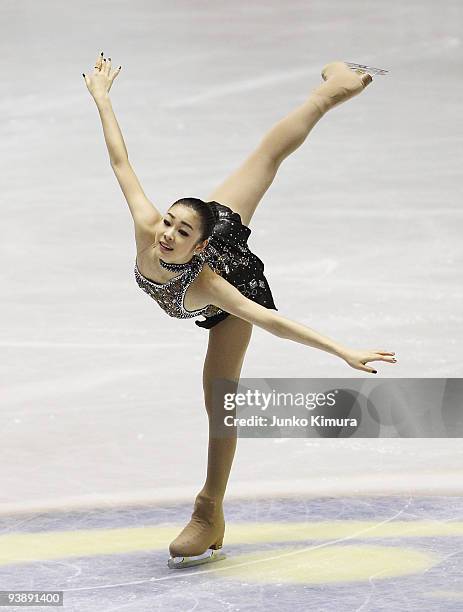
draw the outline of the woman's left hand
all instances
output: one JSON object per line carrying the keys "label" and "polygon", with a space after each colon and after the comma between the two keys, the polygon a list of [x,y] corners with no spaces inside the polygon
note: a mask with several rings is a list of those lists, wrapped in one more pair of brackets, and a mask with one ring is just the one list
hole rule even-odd
{"label": "woman's left hand", "polygon": [[352,368],[365,371],[371,373],[378,373],[374,368],[367,367],[365,364],[372,361],[385,361],[391,363],[396,363],[395,353],[386,351],[376,350],[351,350],[347,349],[340,355]]}

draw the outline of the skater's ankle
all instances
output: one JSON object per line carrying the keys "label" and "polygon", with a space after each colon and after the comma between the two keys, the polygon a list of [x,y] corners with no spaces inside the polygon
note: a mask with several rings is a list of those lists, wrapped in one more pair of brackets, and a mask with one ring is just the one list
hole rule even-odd
{"label": "skater's ankle", "polygon": [[208,489],[203,489],[197,494],[197,498],[209,500],[207,501],[214,501],[219,504],[223,503],[223,495],[218,494],[207,490]]}
{"label": "skater's ankle", "polygon": [[333,106],[333,105],[329,98],[318,93],[312,92],[310,95],[309,100],[319,111],[321,117],[327,113]]}

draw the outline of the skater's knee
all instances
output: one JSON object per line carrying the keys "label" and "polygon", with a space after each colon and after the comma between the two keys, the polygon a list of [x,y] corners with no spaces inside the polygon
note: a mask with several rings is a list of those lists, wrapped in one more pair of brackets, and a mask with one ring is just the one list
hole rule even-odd
{"label": "skater's knee", "polygon": [[240,370],[229,374],[223,374],[212,376],[203,376],[203,390],[205,398],[211,399],[215,396],[221,398],[226,393],[236,393],[238,388],[240,374]]}
{"label": "skater's knee", "polygon": [[212,380],[208,380],[203,384],[204,400],[206,410],[210,416],[224,413],[224,411],[229,411],[228,405],[237,392],[238,388],[238,381],[236,380],[218,377]]}

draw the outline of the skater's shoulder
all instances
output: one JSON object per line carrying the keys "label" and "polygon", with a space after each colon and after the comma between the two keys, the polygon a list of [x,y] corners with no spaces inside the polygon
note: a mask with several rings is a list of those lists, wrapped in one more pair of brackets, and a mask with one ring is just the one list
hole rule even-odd
{"label": "skater's shoulder", "polygon": [[212,268],[205,262],[201,267],[200,271],[196,275],[193,282],[191,283],[191,287],[196,289],[199,292],[207,288],[212,281],[214,276],[216,275]]}
{"label": "skater's shoulder", "polygon": [[209,305],[208,299],[209,299],[212,293],[212,289],[215,283],[215,280],[220,277],[208,263],[204,263],[200,271],[189,287],[188,292],[189,297],[197,304],[204,306]]}
{"label": "skater's shoulder", "polygon": [[210,305],[208,298],[210,291],[211,282],[216,275],[206,262],[199,272],[188,285],[187,289],[184,296],[184,302],[185,308],[189,311],[205,308]]}
{"label": "skater's shoulder", "polygon": [[202,268],[197,277],[196,282],[197,286],[201,288],[208,289],[214,281],[216,281],[218,277],[222,277],[221,276],[218,271],[217,271],[208,263],[204,261]]}

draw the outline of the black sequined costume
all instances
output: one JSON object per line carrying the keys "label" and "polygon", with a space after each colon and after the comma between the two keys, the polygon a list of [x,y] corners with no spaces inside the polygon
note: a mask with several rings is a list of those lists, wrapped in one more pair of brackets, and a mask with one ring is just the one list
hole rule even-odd
{"label": "black sequined costume", "polygon": [[140,272],[135,261],[135,275],[138,286],[156,300],[163,310],[172,317],[181,318],[205,317],[204,321],[194,321],[197,326],[209,329],[227,317],[229,313],[213,305],[192,311],[186,310],[183,302],[187,289],[202,269],[205,261],[217,273],[233,285],[247,298],[267,308],[278,310],[275,306],[270,288],[264,274],[264,264],[248,247],[247,242],[252,230],[242,223],[240,215],[225,205],[212,201],[211,206],[215,207],[219,217],[205,249],[185,264],[169,264],[160,259],[160,264],[171,271],[182,270],[182,272],[165,283],[158,283],[144,277]]}

